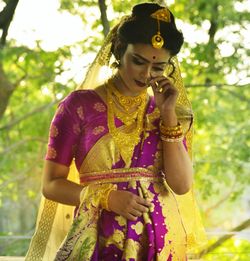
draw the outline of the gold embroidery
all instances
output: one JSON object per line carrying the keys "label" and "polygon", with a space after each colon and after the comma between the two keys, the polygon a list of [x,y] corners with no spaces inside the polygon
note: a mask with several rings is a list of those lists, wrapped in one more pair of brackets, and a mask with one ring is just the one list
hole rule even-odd
{"label": "gold embroidery", "polygon": [[116,229],[112,235],[108,238],[105,240],[105,244],[106,246],[114,244],[117,247],[122,250],[124,247],[124,240],[125,236],[124,232],[117,229]]}
{"label": "gold embroidery", "polygon": [[[36,232],[32,238],[31,244],[29,248],[28,252],[25,258],[25,260],[29,261],[38,260],[43,260],[41,259],[48,260],[46,258],[46,254],[48,255],[46,251],[46,244],[48,239],[50,238],[51,232],[53,229],[53,223],[55,216],[56,218],[56,213],[58,209],[58,203],[49,200],[42,197],[41,206],[43,206],[43,210],[39,213],[39,222],[36,228]],[[39,230],[40,233],[38,233],[38,228]],[[52,238],[54,238],[53,235]]]}
{"label": "gold embroidery", "polygon": [[131,239],[127,239],[126,242],[126,248],[124,250],[124,254],[123,254],[126,258],[126,260],[131,260],[129,259],[136,260],[141,260],[139,254],[140,256],[140,250],[139,252],[140,247],[140,243],[135,241],[136,240]]}
{"label": "gold embroidery", "polygon": [[47,157],[51,159],[55,159],[57,155],[57,153],[55,149],[53,147],[49,146],[48,145],[47,156]]}
{"label": "gold embroidery", "polygon": [[[106,184],[112,182],[118,183],[121,182],[127,182],[131,183],[129,185],[130,188],[136,188],[136,181],[147,182],[160,182],[161,180],[161,178],[157,177],[139,177],[141,176],[136,177],[128,175],[127,177],[115,177],[104,179],[99,180],[87,181],[84,180],[80,183],[85,186],[85,185],[92,184]],[[134,179],[134,181],[131,181],[131,179]]]}
{"label": "gold embroidery", "polygon": [[96,126],[92,132],[94,135],[97,135],[105,131],[105,127],[103,126],[98,126],[97,128]]}
{"label": "gold embroidery", "polygon": [[53,124],[52,123],[50,130],[50,137],[54,138],[55,137],[57,136],[59,132],[57,127]]}
{"label": "gold embroidery", "polygon": [[74,124],[73,126],[73,130],[74,134],[79,135],[81,132],[80,125],[78,124]]}
{"label": "gold embroidery", "polygon": [[136,234],[138,235],[142,234],[144,226],[142,223],[143,222],[138,221],[140,222],[138,222],[130,227],[134,230],[135,230]]}
{"label": "gold embroidery", "polygon": [[155,108],[151,113],[146,115],[146,130],[149,131],[154,130],[158,128],[158,126],[153,125],[153,122],[157,119],[159,119],[160,115],[159,109],[157,108]]}
{"label": "gold embroidery", "polygon": [[119,215],[117,215],[116,217],[115,215],[115,220],[118,222],[119,226],[125,226],[127,224],[127,220],[123,217]]}
{"label": "gold embroidery", "polygon": [[[137,186],[136,181],[139,179],[137,178],[133,180],[132,181],[130,177],[129,184],[128,188],[136,189]],[[145,181],[145,178],[144,179]]]}
{"label": "gold embroidery", "polygon": [[118,151],[110,134],[108,133],[104,135],[103,135],[92,147],[85,157],[85,158],[81,165],[80,172],[81,173],[97,172],[105,170],[109,170],[113,167],[111,166],[120,159],[119,151]]}
{"label": "gold embroidery", "polygon": [[[83,163],[81,168],[80,171],[80,177],[87,175],[89,176],[93,176],[106,174],[113,173],[138,173],[136,172],[146,173],[157,176],[157,174],[155,173],[153,173],[146,168],[139,167],[129,168],[125,168],[109,169],[109,167],[104,166],[102,167],[107,169],[108,170],[92,171],[94,170],[87,171],[84,167],[85,164]],[[93,158],[92,160],[94,160]]]}
{"label": "gold embroidery", "polygon": [[79,118],[82,120],[84,119],[83,107],[81,106],[80,105],[77,109],[77,113]]}
{"label": "gold embroidery", "polygon": [[105,112],[106,110],[105,106],[101,103],[99,102],[98,102],[94,104],[94,109],[99,112]]}
{"label": "gold embroidery", "polygon": [[80,174],[80,176],[81,184],[85,185],[90,184],[101,184],[117,182],[129,182],[129,188],[134,188],[135,190],[137,186],[136,181],[142,181],[140,182],[147,181],[158,182],[162,179],[158,175],[152,172],[151,172],[147,169],[139,168],[121,169],[117,168],[119,169],[113,169],[106,171],[95,172],[87,173],[87,172]]}

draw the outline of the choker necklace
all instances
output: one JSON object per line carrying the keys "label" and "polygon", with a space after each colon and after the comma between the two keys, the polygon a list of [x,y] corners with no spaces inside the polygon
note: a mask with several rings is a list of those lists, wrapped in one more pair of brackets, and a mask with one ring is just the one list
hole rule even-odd
{"label": "choker necklace", "polygon": [[[143,130],[144,122],[144,115],[146,107],[147,101],[147,90],[141,94],[135,97],[125,96],[120,93],[116,88],[113,83],[113,79],[111,77],[106,84],[107,90],[108,123],[109,131],[113,138],[115,143],[118,148],[123,159],[127,167],[129,167],[131,163],[131,159],[133,155],[134,148],[140,141],[140,136]],[[119,118],[124,124],[122,127],[117,128],[115,124],[115,117]],[[114,98],[123,109],[124,110],[119,109],[115,104]],[[131,113],[130,111],[132,106],[136,107],[135,111]]]}
{"label": "choker necklace", "polygon": [[119,77],[121,76],[114,76],[112,83],[110,86],[111,89],[113,94],[119,103],[126,112],[129,113],[130,110],[131,112],[131,108],[138,107],[147,99],[147,90],[145,90],[140,94],[136,96],[126,96],[120,93],[117,89],[114,84],[114,80],[116,79],[122,82],[123,80]]}

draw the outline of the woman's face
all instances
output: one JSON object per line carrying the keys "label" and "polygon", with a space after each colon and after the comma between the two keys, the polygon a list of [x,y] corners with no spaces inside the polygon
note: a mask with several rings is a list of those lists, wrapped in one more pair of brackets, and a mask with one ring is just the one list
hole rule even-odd
{"label": "woman's face", "polygon": [[170,57],[169,51],[164,48],[160,49],[154,49],[151,45],[147,44],[128,44],[127,48],[121,60],[121,65],[119,68],[119,73],[123,81],[123,83],[118,86],[121,92],[125,95],[136,96],[142,91],[146,89],[148,81],[157,76],[161,76],[163,73]]}

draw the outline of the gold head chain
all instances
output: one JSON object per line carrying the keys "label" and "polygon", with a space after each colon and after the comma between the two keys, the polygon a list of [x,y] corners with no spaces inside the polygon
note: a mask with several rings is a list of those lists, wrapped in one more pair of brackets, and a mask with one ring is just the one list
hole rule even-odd
{"label": "gold head chain", "polygon": [[157,23],[158,27],[157,34],[154,35],[151,40],[152,44],[153,47],[157,49],[161,49],[164,44],[164,40],[162,36],[161,37],[160,26],[160,21],[168,22],[169,23],[171,22],[171,18],[169,10],[167,8],[163,8],[158,10],[152,14],[151,15],[152,18],[157,19]]}

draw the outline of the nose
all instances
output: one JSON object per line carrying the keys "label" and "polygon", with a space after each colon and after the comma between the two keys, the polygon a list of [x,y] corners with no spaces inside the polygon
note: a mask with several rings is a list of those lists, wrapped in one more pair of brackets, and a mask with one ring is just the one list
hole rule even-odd
{"label": "nose", "polygon": [[142,70],[140,74],[140,77],[143,78],[141,79],[145,81],[149,79],[150,79],[151,75],[151,66],[147,65],[145,65]]}

